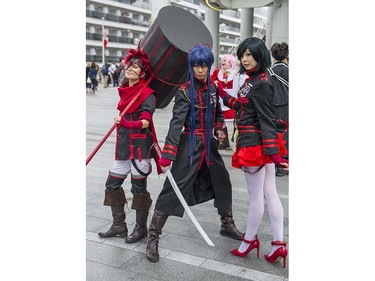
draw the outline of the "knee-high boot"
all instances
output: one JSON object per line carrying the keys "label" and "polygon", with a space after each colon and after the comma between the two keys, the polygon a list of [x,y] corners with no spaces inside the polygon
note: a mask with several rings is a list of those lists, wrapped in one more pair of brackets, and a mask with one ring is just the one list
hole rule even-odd
{"label": "knee-high boot", "polygon": [[147,231],[147,221],[149,210],[150,206],[151,208],[152,200],[149,192],[146,193],[136,194],[133,195],[133,199],[131,208],[136,210],[136,223],[132,233],[125,239],[126,244],[127,243],[134,243],[139,241],[146,237],[147,237],[148,232]]}
{"label": "knee-high boot", "polygon": [[224,129],[223,127],[223,131],[225,134],[225,140],[218,145],[218,149],[225,149],[230,147],[229,139],[228,134],[228,130],[226,126]]}
{"label": "knee-high boot", "polygon": [[97,234],[102,238],[106,238],[118,236],[119,237],[126,237],[128,232],[127,226],[125,221],[126,215],[124,210],[124,206],[126,202],[125,194],[121,186],[119,189],[113,190],[106,189],[105,194],[105,198],[104,205],[109,205],[111,208],[113,220],[113,224],[108,231],[104,233],[102,232]]}
{"label": "knee-high boot", "polygon": [[231,208],[228,208],[221,213],[220,217],[221,223],[222,221],[220,232],[221,235],[230,237],[237,240],[242,240],[242,233],[238,231],[234,223],[234,221]]}
{"label": "knee-high boot", "polygon": [[127,202],[125,197],[125,193],[121,185],[126,177],[127,176],[114,174],[110,172],[107,179],[106,184],[105,196],[104,201],[104,205],[111,206],[112,215],[113,219],[113,224],[107,232],[101,232],[97,234],[102,238],[108,238],[117,236],[120,237],[126,237],[128,232],[127,226],[125,221],[126,215],[124,210],[124,206]]}
{"label": "knee-high boot", "polygon": [[152,262],[156,262],[159,261],[159,254],[158,249],[159,239],[159,235],[162,234],[162,229],[168,217],[169,216],[155,210],[149,228],[149,234],[146,251],[146,255],[148,259]]}

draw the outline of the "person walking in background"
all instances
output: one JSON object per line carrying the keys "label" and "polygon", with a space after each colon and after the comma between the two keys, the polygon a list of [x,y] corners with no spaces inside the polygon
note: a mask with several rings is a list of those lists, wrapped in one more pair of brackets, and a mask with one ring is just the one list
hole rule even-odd
{"label": "person walking in background", "polygon": [[[217,149],[217,141],[214,134],[221,142],[224,138],[223,129],[224,118],[214,84],[210,84],[209,70],[214,60],[213,52],[206,46],[197,45],[190,50],[187,59],[189,70],[190,81],[179,89],[175,96],[175,103],[173,109],[173,113],[161,158],[158,163],[163,167],[169,167],[172,163],[171,172],[188,205],[193,206],[214,199],[214,205],[217,209],[221,222],[220,234],[239,240],[243,239],[242,234],[235,227],[232,212],[232,187],[229,175],[222,158]],[[163,188],[158,197],[150,225],[146,253],[147,258],[152,262],[157,262],[159,258],[158,248],[159,238],[168,216],[174,216],[183,217],[184,209],[174,191],[169,179],[165,179]]]}
{"label": "person walking in background", "polygon": [[[117,128],[115,152],[115,160],[112,167],[109,172],[105,185],[106,188],[105,193],[104,204],[111,207],[113,219],[113,224],[107,232],[98,234],[101,238],[107,238],[116,236],[125,237],[125,243],[136,243],[147,236],[147,219],[152,201],[150,194],[147,190],[147,178],[151,171],[151,158],[154,158],[154,150],[152,150],[152,144],[157,140],[153,124],[152,117],[156,107],[156,95],[154,91],[146,85],[146,80],[151,69],[147,54],[140,50],[136,50],[130,49],[125,59],[125,74],[128,81],[118,88],[120,99],[117,108],[121,114],[128,106],[131,101],[135,101],[127,111],[124,116],[118,116],[114,118]],[[131,192],[133,196],[131,208],[136,210],[136,223],[133,231],[128,237],[128,232],[124,207],[127,202],[122,185],[129,174],[131,175]]]}
{"label": "person walking in background", "polygon": [[288,161],[281,157],[287,153],[281,134],[278,134],[273,106],[273,98],[274,92],[267,69],[271,66],[270,54],[262,39],[251,37],[242,41],[238,47],[237,56],[241,62],[240,73],[246,73],[248,77],[239,90],[236,98],[226,93],[219,83],[218,91],[225,105],[237,111],[237,121],[238,135],[235,152],[232,157],[232,166],[243,170],[245,176],[250,203],[248,208],[246,232],[238,249],[230,250],[233,255],[243,257],[256,247],[258,258],[260,244],[258,237],[258,229],[264,213],[264,201],[266,201],[271,223],[273,241],[271,253],[263,255],[269,263],[276,262],[283,258],[285,268],[287,252],[286,244],[283,240],[283,220],[284,214],[282,205],[276,189],[275,164],[285,169],[289,167]]}
{"label": "person walking in background", "polygon": [[89,79],[89,74],[91,66],[90,62],[87,62],[86,65],[86,93],[91,93],[91,79]]}
{"label": "person walking in background", "polygon": [[103,88],[107,88],[108,86],[109,77],[108,68],[109,66],[107,62],[104,62],[106,63],[102,66],[101,71],[101,73],[103,77]]}
{"label": "person walking in background", "polygon": [[98,83],[101,82],[100,68],[98,64],[96,64],[97,75],[96,78]]}
{"label": "person walking in background", "polygon": [[[274,97],[273,102],[275,110],[276,124],[278,131],[283,134],[283,138],[286,142],[285,146],[288,151],[289,149],[289,140],[288,142],[289,128],[288,124],[289,122],[288,112],[289,90],[289,66],[288,64],[289,48],[288,44],[284,42],[280,43],[274,43],[271,48],[271,55],[272,55],[274,64],[269,70],[272,77],[271,81],[274,87]],[[288,171],[285,170],[280,167],[276,167],[276,176],[283,176],[288,175]],[[288,160],[288,153],[282,157]]]}
{"label": "person walking in background", "polygon": [[109,72],[113,85],[113,87],[115,87],[119,85],[118,83],[118,79],[119,75],[117,72],[117,65],[113,62],[109,68]]}
{"label": "person walking in background", "polygon": [[[235,57],[230,54],[225,54],[221,59],[221,68],[215,69],[211,76],[211,80],[215,83],[216,87],[220,83],[222,87],[226,90],[227,93],[233,96],[236,96],[237,92],[234,88],[234,80],[236,73],[236,66]],[[220,100],[221,107],[223,111],[225,122],[223,131],[225,135],[224,141],[219,144],[218,149],[225,149],[230,147],[228,127],[230,121],[234,126],[235,110],[229,108],[223,104],[222,99]]]}
{"label": "person walking in background", "polygon": [[95,62],[92,62],[91,65],[89,73],[89,77],[90,77],[92,83],[91,86],[92,91],[95,95],[95,90],[97,90],[98,83],[97,78],[97,70]]}
{"label": "person walking in background", "polygon": [[118,70],[120,71],[119,80],[118,82],[120,87],[121,86],[126,82],[125,72],[124,65],[125,65],[124,60],[121,60],[119,65]]}

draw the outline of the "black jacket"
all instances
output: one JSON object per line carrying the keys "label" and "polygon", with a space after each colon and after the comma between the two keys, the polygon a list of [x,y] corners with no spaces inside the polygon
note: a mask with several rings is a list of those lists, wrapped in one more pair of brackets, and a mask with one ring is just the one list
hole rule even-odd
{"label": "black jacket", "polygon": [[279,153],[276,124],[276,122],[273,103],[274,91],[268,72],[250,74],[238,91],[237,98],[228,95],[223,99],[224,104],[236,111],[237,125],[238,130],[237,147],[239,148],[253,146],[262,145],[264,154],[269,155]]}
{"label": "black jacket", "polygon": [[[144,159],[149,159],[154,157],[154,150],[151,148],[153,144],[152,132],[150,127],[142,129],[131,129],[125,128],[120,125],[115,128],[117,128],[117,132],[115,152],[115,160]],[[154,113],[156,106],[156,98],[155,94],[152,94],[146,98],[136,111],[130,114],[125,114],[124,116],[126,120],[133,121],[138,120],[139,116],[143,111],[147,111],[152,114]]]}
{"label": "black jacket", "polygon": [[[195,97],[194,101],[195,107],[195,136],[194,151],[192,159],[192,164],[190,167],[190,148],[189,143],[190,139],[188,118],[189,114],[190,100],[189,87],[184,87],[178,90],[175,96],[175,104],[173,110],[173,114],[162,155],[163,157],[174,161],[171,170],[173,176],[186,201],[190,206],[214,199],[214,206],[217,207],[219,214],[231,207],[232,201],[232,188],[229,176],[221,156],[218,151],[217,145],[217,141],[211,133],[210,140],[211,149],[210,154],[210,165],[207,165],[205,155],[206,148],[204,139],[204,135],[206,126],[205,113],[207,109],[212,111],[214,131],[221,129],[224,119],[215,86],[211,85],[211,104],[207,106],[206,101],[207,95],[207,91],[201,81],[195,80]],[[183,216],[184,210],[175,193],[168,179],[166,179],[162,190],[155,205],[155,209],[167,215]]]}

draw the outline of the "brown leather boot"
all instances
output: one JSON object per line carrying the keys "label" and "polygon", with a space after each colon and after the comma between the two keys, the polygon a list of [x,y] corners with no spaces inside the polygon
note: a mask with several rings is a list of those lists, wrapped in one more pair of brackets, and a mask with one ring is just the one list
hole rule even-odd
{"label": "brown leather boot", "polygon": [[231,208],[229,208],[222,212],[220,218],[222,223],[221,225],[220,234],[224,236],[228,236],[234,239],[238,240],[242,240],[242,233],[237,230],[235,225],[234,222]]}
{"label": "brown leather boot", "polygon": [[119,188],[112,190],[108,188],[105,190],[105,194],[104,205],[108,205],[111,206],[113,221],[112,225],[108,231],[104,233],[102,232],[97,234],[102,238],[108,238],[117,236],[120,237],[126,237],[128,232],[127,226],[125,222],[126,216],[124,209],[124,206],[127,202],[125,198],[125,194],[123,188],[119,186]]}
{"label": "brown leather boot", "polygon": [[147,220],[149,211],[147,210],[136,210],[136,223],[134,228],[132,232],[129,236],[125,238],[125,242],[128,243],[134,243],[139,241],[147,237],[148,232],[147,229]]}
{"label": "brown leather boot", "polygon": [[159,235],[162,234],[162,229],[168,217],[169,216],[155,210],[149,228],[149,234],[146,251],[146,255],[149,261],[154,262],[158,262],[159,260],[158,243],[159,245]]}
{"label": "brown leather boot", "polygon": [[132,233],[125,239],[126,244],[127,243],[134,243],[139,241],[146,237],[147,237],[148,232],[147,231],[147,220],[149,211],[148,211],[152,203],[152,200],[150,196],[150,193],[146,192],[148,193],[134,194],[133,197],[132,206],[131,208],[136,210],[136,223]]}

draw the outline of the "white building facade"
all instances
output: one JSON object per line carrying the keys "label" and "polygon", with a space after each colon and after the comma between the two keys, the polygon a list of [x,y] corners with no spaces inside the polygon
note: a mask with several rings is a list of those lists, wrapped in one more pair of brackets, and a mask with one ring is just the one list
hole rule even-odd
{"label": "white building facade", "polygon": [[[200,0],[164,0],[160,1],[156,0],[86,0],[86,62],[94,62],[102,65],[103,61],[119,63],[119,61],[125,57],[129,48],[136,48],[139,41],[146,33],[154,20],[157,16],[157,12],[162,6],[171,5],[180,7],[189,11],[200,19],[205,23],[205,17],[210,11],[208,7],[202,4]],[[217,52],[219,57],[228,53],[235,53],[236,49],[240,41],[241,33],[241,13],[244,9],[236,9],[230,10],[226,9],[219,12],[219,21],[218,32],[213,31],[208,27],[211,33],[215,32],[218,37],[219,44]],[[266,38],[268,7],[260,7],[253,10],[253,25],[251,29],[254,36],[261,38]],[[108,38],[107,48],[103,49],[103,26]],[[219,59],[215,59],[216,63]]]}

